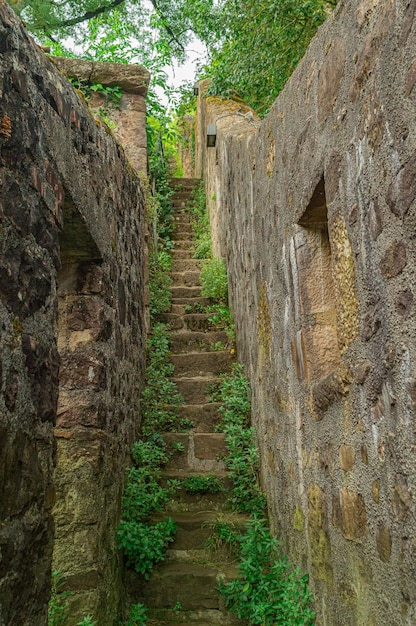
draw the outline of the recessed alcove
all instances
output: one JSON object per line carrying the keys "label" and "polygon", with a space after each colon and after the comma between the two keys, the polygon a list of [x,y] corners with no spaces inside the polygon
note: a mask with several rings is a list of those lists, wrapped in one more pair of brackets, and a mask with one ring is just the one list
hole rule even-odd
{"label": "recessed alcove", "polygon": [[333,280],[333,264],[328,226],[327,209],[324,178],[322,177],[317,185],[307,206],[298,223],[295,239],[297,274],[297,286],[299,318],[295,351],[299,362],[298,367],[299,377],[306,380],[318,379],[328,375],[338,366],[340,359],[337,330],[336,298]]}

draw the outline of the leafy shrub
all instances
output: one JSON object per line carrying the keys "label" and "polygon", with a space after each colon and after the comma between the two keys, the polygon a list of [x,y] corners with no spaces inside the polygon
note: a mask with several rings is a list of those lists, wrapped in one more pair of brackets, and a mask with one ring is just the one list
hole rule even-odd
{"label": "leafy shrub", "polygon": [[58,570],[52,570],[52,579],[51,596],[48,607],[48,626],[58,626],[65,623],[67,616],[68,603],[66,601],[66,597],[67,599],[71,592],[63,590],[64,582],[62,573]]}
{"label": "leafy shrub", "polygon": [[147,610],[143,605],[139,603],[132,606],[126,621],[123,622],[123,626],[146,626]]}
{"label": "leafy shrub", "polygon": [[227,607],[241,619],[248,619],[251,624],[260,624],[264,626],[312,626],[315,617],[311,605],[311,594],[307,586],[308,578],[291,565],[286,556],[282,553],[276,540],[271,536],[264,519],[254,518],[247,523],[247,531],[239,537],[241,548],[241,560],[239,564],[240,576],[229,583],[222,582],[219,589],[225,598]]}
{"label": "leafy shrub", "polygon": [[216,302],[226,304],[228,300],[228,288],[227,273],[224,261],[222,259],[212,258],[213,259],[206,260],[201,270],[201,281],[202,287],[201,292],[201,296],[210,298]]}
{"label": "leafy shrub", "polygon": [[123,549],[124,554],[127,558],[127,566],[132,566],[137,573],[143,574],[147,580],[154,565],[164,559],[166,548],[168,543],[174,540],[176,529],[176,521],[168,517],[164,520],[153,525],[143,522],[122,520],[117,533],[118,547]]}
{"label": "leafy shrub", "polygon": [[228,452],[224,460],[233,483],[233,489],[229,501],[234,510],[255,514],[263,514],[265,507],[265,497],[260,488],[258,481],[259,459],[258,452],[255,442],[255,432],[250,426],[250,391],[249,384],[243,373],[241,365],[234,365],[230,374],[223,376],[220,386],[213,392],[212,399],[221,402],[220,411],[223,418],[218,428],[226,434],[226,441]]}
{"label": "leafy shrub", "polygon": [[145,436],[149,436],[156,432],[164,432],[178,430],[188,425],[182,422],[178,416],[178,409],[183,403],[183,399],[179,392],[175,383],[171,379],[173,372],[173,366],[169,359],[170,354],[169,327],[162,323],[155,323],[148,339],[148,361],[146,369],[146,382],[141,398],[141,406],[143,417],[143,426],[142,431]]}
{"label": "leafy shrub", "polygon": [[152,253],[149,258],[149,284],[150,300],[149,307],[151,317],[169,311],[171,304],[171,293],[170,289],[172,280],[168,273],[171,265],[171,258],[167,250],[161,249]]}
{"label": "leafy shrub", "polygon": [[128,566],[132,567],[147,578],[152,569],[154,564],[162,560],[168,543],[174,540],[176,529],[176,522],[169,518],[155,524],[149,523],[149,518],[152,513],[162,510],[174,491],[176,486],[161,487],[160,482],[161,467],[170,459],[162,439],[155,436],[146,441],[139,441],[134,444],[132,453],[136,466],[128,470],[126,485],[123,498],[123,516],[117,532],[118,547],[123,550]]}
{"label": "leafy shrub", "polygon": [[200,476],[192,476],[187,478],[182,481],[182,485],[187,492],[191,494],[198,493],[218,493],[224,490],[221,482],[217,476],[211,475],[202,475]]}

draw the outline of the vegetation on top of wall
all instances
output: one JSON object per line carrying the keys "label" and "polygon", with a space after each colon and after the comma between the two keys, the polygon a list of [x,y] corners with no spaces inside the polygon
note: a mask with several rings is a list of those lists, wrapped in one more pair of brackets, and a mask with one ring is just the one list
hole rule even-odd
{"label": "vegetation on top of wall", "polygon": [[219,36],[216,44],[211,50],[211,58],[204,74],[212,79],[209,91],[210,95],[219,95],[232,98],[238,96],[254,109],[261,117],[265,115],[304,54],[319,25],[324,22],[337,0],[267,0],[260,3],[256,0],[222,0],[219,18]]}

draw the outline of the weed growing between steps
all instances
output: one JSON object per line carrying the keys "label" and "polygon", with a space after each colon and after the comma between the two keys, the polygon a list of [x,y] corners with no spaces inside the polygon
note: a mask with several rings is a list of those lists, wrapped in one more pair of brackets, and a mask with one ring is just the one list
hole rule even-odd
{"label": "weed growing between steps", "polygon": [[255,441],[255,431],[250,426],[250,389],[241,365],[235,364],[230,375],[224,375],[221,384],[213,391],[212,400],[221,402],[220,412],[223,418],[220,428],[225,433],[228,452],[225,462],[233,483],[233,490],[229,501],[232,509],[253,515],[244,533],[238,533],[228,524],[224,523],[218,526],[216,530],[218,544],[230,547],[235,554],[239,554],[239,577],[230,582],[221,582],[219,590],[225,598],[227,607],[241,619],[248,619],[250,624],[268,626],[311,626],[315,620],[312,608],[312,597],[307,585],[308,577],[295,568],[281,551],[278,543],[270,534],[265,516],[266,501],[258,482],[259,456]]}
{"label": "weed growing between steps", "polygon": [[151,334],[148,339],[148,360],[146,370],[146,376],[145,387],[142,393],[141,406],[143,421],[142,434],[147,437],[159,432],[182,431],[189,429],[193,423],[179,418],[179,409],[184,400],[178,391],[176,384],[172,380],[173,366],[170,360],[169,325],[162,323],[154,323]]}
{"label": "weed growing between steps", "polygon": [[[174,480],[162,488],[161,481],[161,469],[168,461],[174,450],[179,448],[179,444],[171,444],[168,450],[161,436],[162,432],[183,430],[193,425],[188,420],[179,420],[179,408],[184,401],[172,379],[173,367],[170,361],[169,325],[156,322],[156,316],[169,310],[171,305],[171,280],[168,274],[171,267],[170,251],[171,247],[172,215],[171,190],[167,182],[167,169],[160,155],[152,158],[151,167],[153,178],[153,193],[148,195],[148,221],[154,235],[149,246],[149,280],[151,329],[148,339],[145,387],[141,396],[142,438],[133,445],[132,452],[134,466],[127,471],[126,482],[122,506],[122,517],[117,533],[117,547],[123,551],[127,565],[148,579],[154,565],[164,559],[167,546],[174,539],[176,532],[176,522],[168,516],[163,521],[155,522],[150,519],[152,515],[163,510],[177,488]],[[145,624],[146,610],[142,605],[135,605],[126,624]]]}
{"label": "weed growing between steps", "polygon": [[222,582],[219,589],[225,598],[227,607],[241,619],[248,619],[250,624],[266,626],[313,626],[315,614],[312,609],[312,597],[308,587],[308,575],[302,575],[298,569],[293,566],[282,552],[278,543],[270,534],[265,519],[255,517],[247,523],[246,532],[238,537],[241,553],[239,565],[239,577],[228,583]]}
{"label": "weed growing between steps", "polygon": [[266,504],[265,497],[260,488],[258,479],[259,469],[259,457],[257,447],[255,443],[255,431],[250,425],[251,408],[250,401],[250,388],[241,365],[235,364],[230,375],[224,375],[221,384],[211,392],[211,400],[222,403],[219,410],[222,416],[222,421],[216,429],[225,433],[228,450],[228,454],[224,460],[233,484],[233,490],[229,500],[232,509],[238,511],[260,516],[264,514]]}
{"label": "weed growing between steps", "polygon": [[154,513],[162,510],[175,490],[175,485],[164,488],[160,485],[160,477],[161,467],[168,462],[169,455],[161,437],[153,436],[149,440],[136,442],[133,447],[132,454],[136,465],[128,470],[127,481],[123,499],[123,517],[117,532],[118,547],[122,549],[127,561],[127,566],[133,567],[137,573],[143,574],[147,580],[154,564],[163,560],[166,548],[169,542],[173,541],[176,531],[176,522],[167,516],[164,521],[156,523],[150,523],[150,516]]}
{"label": "weed growing between steps", "polygon": [[224,491],[222,483],[217,476],[213,475],[202,475],[198,476],[191,476],[185,479],[183,479],[181,484],[187,493],[192,494],[201,493],[199,494],[218,493]]}
{"label": "weed growing between steps", "polygon": [[204,188],[204,183],[201,181],[199,186],[195,191],[193,195],[192,201],[188,207],[192,217],[191,221],[195,235],[194,239],[195,247],[194,257],[198,259],[206,259],[211,258],[212,254],[211,237],[210,233],[209,216],[207,208],[205,191]]}

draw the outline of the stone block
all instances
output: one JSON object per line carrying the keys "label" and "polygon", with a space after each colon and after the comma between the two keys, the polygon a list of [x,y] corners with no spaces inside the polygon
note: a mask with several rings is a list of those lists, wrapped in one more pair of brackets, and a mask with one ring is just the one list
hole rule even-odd
{"label": "stone block", "polygon": [[390,529],[384,525],[380,525],[377,530],[376,535],[376,541],[377,551],[381,560],[384,562],[389,562],[390,560],[392,544],[392,539]]}
{"label": "stone block", "polygon": [[342,469],[347,472],[352,470],[355,464],[355,452],[353,447],[349,445],[342,445],[339,450],[339,454],[340,464]]}
{"label": "stone block", "polygon": [[333,571],[331,559],[331,547],[328,530],[328,516],[327,495],[318,485],[310,484],[308,488],[308,529],[313,570],[316,577],[325,582],[330,590],[333,584]]}
{"label": "stone block", "polygon": [[362,496],[343,487],[337,496],[333,496],[332,506],[333,510],[332,517],[332,521],[333,525],[339,528],[346,539],[353,541],[359,541],[367,534],[367,517],[365,504]]}
{"label": "stone block", "polygon": [[380,267],[384,278],[389,279],[398,276],[403,271],[407,264],[407,252],[405,244],[401,241],[394,241],[387,249],[380,263]]}

